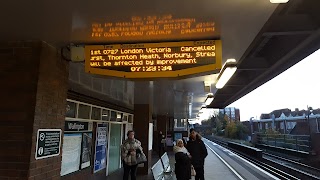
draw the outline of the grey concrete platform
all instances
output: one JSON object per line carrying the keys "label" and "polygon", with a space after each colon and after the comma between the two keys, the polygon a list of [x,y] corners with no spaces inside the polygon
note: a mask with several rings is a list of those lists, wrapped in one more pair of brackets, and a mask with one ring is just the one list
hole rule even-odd
{"label": "grey concrete platform", "polygon": [[[205,179],[207,180],[222,179],[229,180],[238,179],[229,169],[213,152],[208,149],[208,155],[205,161],[205,169],[204,167],[205,175]],[[123,170],[121,169],[116,172],[106,177],[106,180],[121,180],[122,178]],[[150,169],[148,175],[138,175],[137,178],[139,180],[154,180]],[[174,153],[171,151],[167,152],[167,153],[169,157],[170,163],[171,166],[174,167],[174,161],[175,163],[174,157]],[[158,155],[154,152],[152,155],[152,164],[155,164],[159,159]],[[173,177],[175,180],[175,176],[173,172]],[[191,178],[194,179],[194,178],[195,177]]]}
{"label": "grey concrete platform", "polygon": [[211,150],[207,149],[208,153],[208,155],[206,159],[205,160],[205,168],[204,166],[205,178],[207,180],[213,180],[217,179],[230,180],[236,180],[238,179],[234,174]]}

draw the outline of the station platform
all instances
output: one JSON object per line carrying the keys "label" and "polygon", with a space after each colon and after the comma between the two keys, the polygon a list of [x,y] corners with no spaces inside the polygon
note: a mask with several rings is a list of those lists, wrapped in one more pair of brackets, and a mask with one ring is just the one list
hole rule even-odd
{"label": "station platform", "polygon": [[[242,180],[247,179],[253,180],[268,179],[279,179],[259,168],[252,164],[242,159],[228,150],[206,139],[203,139],[207,147],[208,155],[205,160],[205,168],[204,166],[205,178],[207,180],[214,180],[219,179],[234,180],[238,179]],[[122,168],[116,172],[106,177],[106,180],[121,180],[122,178],[123,172]],[[137,178],[139,180],[153,180],[151,169],[148,175],[138,175]],[[174,153],[171,151],[167,152],[169,159],[171,167],[175,168],[174,167]],[[152,155],[152,164],[155,164],[159,159],[159,158],[155,151]],[[174,172],[173,174],[173,179],[176,179]],[[191,178],[194,179],[194,177]]]}
{"label": "station platform", "polygon": [[[218,179],[222,177],[223,177],[229,180],[237,179],[221,161],[208,149],[208,155],[205,162],[205,178],[209,180],[212,179]],[[118,180],[122,179],[122,176],[123,170],[121,169],[105,178],[108,180]],[[137,178],[139,180],[153,180],[153,177],[151,172],[147,175],[138,175]],[[174,153],[172,152],[167,152],[168,156],[169,156],[170,164],[173,168],[174,166]],[[157,159],[158,161],[158,157],[155,153],[153,156],[152,164],[156,163]],[[176,179],[174,172],[173,174],[173,179]]]}

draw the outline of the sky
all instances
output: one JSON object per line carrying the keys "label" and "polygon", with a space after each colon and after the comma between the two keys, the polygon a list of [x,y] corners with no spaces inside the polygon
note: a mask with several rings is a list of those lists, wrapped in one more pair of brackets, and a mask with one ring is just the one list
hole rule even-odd
{"label": "sky", "polygon": [[299,110],[306,109],[311,106],[314,109],[320,108],[320,49],[315,52],[287,70],[238,100],[228,106],[229,107],[235,107],[240,109],[240,120],[243,121],[249,120],[251,116],[259,120],[262,113],[269,113],[277,109],[288,108],[292,110],[299,107]]}

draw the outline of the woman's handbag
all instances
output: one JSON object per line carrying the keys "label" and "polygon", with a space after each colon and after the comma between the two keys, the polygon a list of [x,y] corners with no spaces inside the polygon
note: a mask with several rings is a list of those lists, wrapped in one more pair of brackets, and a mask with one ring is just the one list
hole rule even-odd
{"label": "woman's handbag", "polygon": [[142,163],[147,162],[147,159],[144,153],[142,151],[141,153],[137,153],[136,158],[137,164],[141,164]]}
{"label": "woman's handbag", "polygon": [[196,176],[196,172],[192,164],[191,166],[191,176]]}

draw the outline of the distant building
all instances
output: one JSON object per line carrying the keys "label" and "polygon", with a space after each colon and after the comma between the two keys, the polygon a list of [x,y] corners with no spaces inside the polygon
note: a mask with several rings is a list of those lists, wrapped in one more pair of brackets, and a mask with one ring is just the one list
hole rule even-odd
{"label": "distant building", "polygon": [[257,131],[265,131],[271,129],[279,132],[285,134],[304,135],[308,135],[311,133],[320,133],[320,109],[313,109],[311,108],[307,110],[300,110],[296,108],[294,111],[287,109],[281,109],[275,110],[267,114],[268,113],[261,114],[260,119],[256,119],[252,120],[252,132]]}
{"label": "distant building", "polygon": [[220,113],[228,116],[231,121],[240,121],[240,110],[234,107],[228,107],[224,109],[220,109],[219,112]]}

